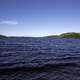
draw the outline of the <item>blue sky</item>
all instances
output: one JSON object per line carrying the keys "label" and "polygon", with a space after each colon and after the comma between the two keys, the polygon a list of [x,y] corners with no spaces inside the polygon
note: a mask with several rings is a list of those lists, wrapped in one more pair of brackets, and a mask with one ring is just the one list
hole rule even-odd
{"label": "blue sky", "polygon": [[6,35],[9,36],[33,36],[35,37],[40,36],[44,36],[52,34],[58,34],[66,32],[80,32],[80,0],[0,0],[0,34]]}

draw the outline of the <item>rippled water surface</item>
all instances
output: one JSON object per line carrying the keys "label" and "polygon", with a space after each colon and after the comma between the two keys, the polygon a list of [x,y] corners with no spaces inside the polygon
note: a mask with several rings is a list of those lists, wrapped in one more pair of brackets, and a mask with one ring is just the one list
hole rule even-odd
{"label": "rippled water surface", "polygon": [[15,38],[1,39],[0,42],[0,80],[80,80],[80,39],[66,39],[48,38],[32,38],[26,37],[28,38],[23,38],[17,37],[19,38]]}

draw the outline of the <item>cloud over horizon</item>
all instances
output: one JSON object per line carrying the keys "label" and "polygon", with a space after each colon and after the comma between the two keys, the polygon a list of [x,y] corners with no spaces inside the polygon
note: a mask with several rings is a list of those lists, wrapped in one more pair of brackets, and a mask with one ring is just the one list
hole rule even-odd
{"label": "cloud over horizon", "polygon": [[19,23],[17,21],[9,20],[5,20],[0,22],[2,24],[13,25],[17,25]]}

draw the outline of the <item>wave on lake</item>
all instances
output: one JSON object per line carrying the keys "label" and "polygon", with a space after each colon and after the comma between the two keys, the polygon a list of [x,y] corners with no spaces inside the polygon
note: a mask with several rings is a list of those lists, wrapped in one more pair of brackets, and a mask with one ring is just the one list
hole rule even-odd
{"label": "wave on lake", "polygon": [[27,37],[25,38],[17,37],[15,38],[1,39],[0,42],[0,80],[80,80],[80,39],[70,39],[62,38],[64,39],[56,38],[31,38]]}

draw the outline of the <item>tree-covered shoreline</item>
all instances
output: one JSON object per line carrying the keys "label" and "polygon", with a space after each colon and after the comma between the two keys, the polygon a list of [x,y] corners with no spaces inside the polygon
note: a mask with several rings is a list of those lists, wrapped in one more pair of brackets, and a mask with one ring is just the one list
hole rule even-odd
{"label": "tree-covered shoreline", "polygon": [[6,38],[8,37],[4,35],[0,35],[0,39]]}
{"label": "tree-covered shoreline", "polygon": [[51,38],[80,38],[80,33],[73,32],[69,32],[67,33],[63,33],[59,35],[49,35],[46,37]]}
{"label": "tree-covered shoreline", "polygon": [[[58,35],[48,35],[48,36],[44,36],[49,38],[80,38],[80,33],[77,33],[77,32],[67,32],[67,33],[63,33]],[[5,35],[0,35],[0,39],[3,39],[3,38],[14,38],[14,37],[18,37],[18,36],[5,36]],[[20,36],[19,37],[20,37]],[[22,36],[21,36],[22,37]]]}

